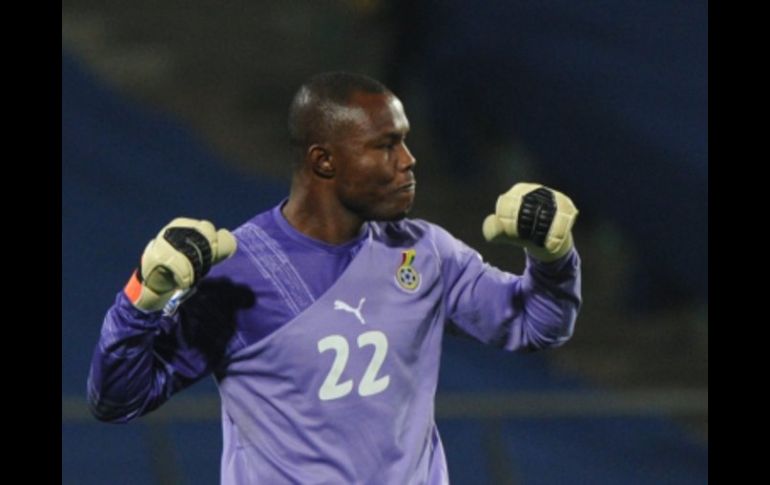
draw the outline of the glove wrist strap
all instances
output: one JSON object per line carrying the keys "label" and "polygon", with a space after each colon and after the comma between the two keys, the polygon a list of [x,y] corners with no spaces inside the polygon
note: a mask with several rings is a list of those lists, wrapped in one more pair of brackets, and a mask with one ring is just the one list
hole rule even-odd
{"label": "glove wrist strap", "polygon": [[530,245],[525,246],[527,253],[537,260],[544,262],[553,262],[565,256],[573,248],[573,239],[570,231],[561,246],[553,253],[549,253],[545,248],[537,247]]}
{"label": "glove wrist strap", "polygon": [[173,290],[165,293],[157,293],[152,290],[141,282],[139,276],[139,271],[135,270],[124,288],[124,293],[131,303],[138,309],[147,312],[161,311],[172,296],[174,292]]}

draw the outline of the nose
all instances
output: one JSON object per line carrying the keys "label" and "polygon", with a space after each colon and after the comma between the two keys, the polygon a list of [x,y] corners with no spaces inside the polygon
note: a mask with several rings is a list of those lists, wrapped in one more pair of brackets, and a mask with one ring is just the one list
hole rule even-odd
{"label": "nose", "polygon": [[401,167],[404,171],[413,169],[416,164],[416,160],[410,151],[405,143],[402,143],[403,150],[401,154],[401,158],[400,163]]}

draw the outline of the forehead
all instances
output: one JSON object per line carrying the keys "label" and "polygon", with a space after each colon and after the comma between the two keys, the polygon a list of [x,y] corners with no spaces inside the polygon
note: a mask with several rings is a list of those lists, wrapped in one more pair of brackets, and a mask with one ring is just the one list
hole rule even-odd
{"label": "forehead", "polygon": [[370,93],[356,92],[351,96],[349,107],[356,111],[356,127],[360,134],[371,136],[385,133],[398,132],[406,133],[409,129],[409,123],[400,100],[390,93]]}

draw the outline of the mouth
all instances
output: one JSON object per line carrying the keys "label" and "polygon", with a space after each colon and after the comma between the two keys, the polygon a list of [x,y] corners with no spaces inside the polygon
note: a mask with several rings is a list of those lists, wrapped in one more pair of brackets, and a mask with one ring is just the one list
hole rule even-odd
{"label": "mouth", "polygon": [[397,188],[397,192],[414,192],[416,187],[416,183],[417,182],[413,181],[402,185]]}

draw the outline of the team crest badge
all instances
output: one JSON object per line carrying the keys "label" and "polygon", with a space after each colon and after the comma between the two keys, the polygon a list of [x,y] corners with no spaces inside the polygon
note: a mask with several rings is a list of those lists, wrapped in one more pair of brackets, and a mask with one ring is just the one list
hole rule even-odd
{"label": "team crest badge", "polygon": [[412,265],[415,259],[416,253],[415,249],[410,249],[408,250],[402,251],[402,259],[401,264],[398,268],[395,275],[398,285],[403,289],[410,292],[414,292],[418,289],[421,280],[420,275]]}

